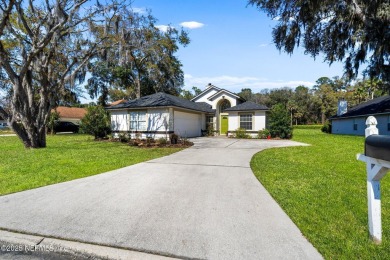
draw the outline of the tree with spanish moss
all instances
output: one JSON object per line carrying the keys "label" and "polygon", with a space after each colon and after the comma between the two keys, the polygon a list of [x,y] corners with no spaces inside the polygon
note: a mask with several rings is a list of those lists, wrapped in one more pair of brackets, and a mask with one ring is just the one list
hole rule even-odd
{"label": "tree with spanish moss", "polygon": [[0,106],[0,116],[7,119],[8,123],[23,143],[26,148],[39,148],[46,147],[46,127],[51,111],[62,98],[70,93],[77,84],[83,81],[87,70],[87,62],[96,55],[104,39],[95,37],[94,32],[97,24],[106,24],[111,22],[111,17],[115,15],[119,7],[117,4],[113,3],[103,6],[98,2],[94,4],[86,0],[39,1],[17,0],[0,0],[0,73],[3,81],[7,82],[5,91],[10,95],[10,104],[8,110]]}
{"label": "tree with spanish moss", "polygon": [[104,105],[112,93],[114,97],[120,96],[130,99],[159,92],[163,92],[178,96],[181,93],[184,82],[184,74],[182,70],[182,64],[175,55],[180,45],[186,46],[190,42],[187,32],[170,27],[163,31],[156,27],[156,19],[149,13],[145,15],[134,12],[130,9],[123,9],[113,18],[114,22],[110,27],[106,27],[96,30],[97,37],[102,34],[107,36],[109,39],[106,43],[110,48],[105,49],[98,57],[90,62],[89,66],[93,75],[88,81],[87,90],[92,98],[98,97],[100,104]]}
{"label": "tree with spanish moss", "polygon": [[390,89],[390,35],[389,31],[390,25],[390,4],[388,0],[369,1],[357,0],[320,0],[300,1],[290,0],[249,0],[248,2],[263,11],[278,23],[273,29],[273,40],[278,50],[283,50],[291,55],[297,46],[303,45],[305,52],[315,58],[321,53],[324,54],[325,61],[331,64],[337,61],[343,61],[347,78],[356,78],[362,65],[367,65],[364,73],[371,78],[378,78],[387,83],[387,88]]}

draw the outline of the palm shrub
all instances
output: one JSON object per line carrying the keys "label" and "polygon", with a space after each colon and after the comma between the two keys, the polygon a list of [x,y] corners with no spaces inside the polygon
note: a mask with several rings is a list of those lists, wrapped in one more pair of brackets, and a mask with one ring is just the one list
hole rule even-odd
{"label": "palm shrub", "polygon": [[101,106],[91,106],[87,108],[87,112],[83,119],[81,119],[81,123],[80,128],[82,132],[88,134],[92,135],[97,139],[106,137],[111,131],[110,126],[110,120],[109,113]]}
{"label": "palm shrub", "polygon": [[272,137],[278,137],[284,139],[288,139],[292,138],[292,128],[288,111],[282,104],[278,104],[273,106],[270,112],[270,119],[269,124],[270,132]]}

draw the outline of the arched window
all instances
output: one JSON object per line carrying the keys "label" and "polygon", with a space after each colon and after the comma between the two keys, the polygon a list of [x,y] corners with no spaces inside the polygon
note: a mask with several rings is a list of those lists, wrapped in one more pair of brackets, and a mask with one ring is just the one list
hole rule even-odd
{"label": "arched window", "polygon": [[231,105],[229,101],[225,99],[220,103],[220,111],[221,113],[225,111],[224,110],[231,107]]}

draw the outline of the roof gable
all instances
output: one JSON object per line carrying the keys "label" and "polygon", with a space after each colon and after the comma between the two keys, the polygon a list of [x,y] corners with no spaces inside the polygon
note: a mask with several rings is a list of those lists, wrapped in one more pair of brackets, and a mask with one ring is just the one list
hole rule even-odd
{"label": "roof gable", "polygon": [[220,89],[219,91],[208,98],[210,100],[212,100],[220,96],[226,94],[224,95],[229,95],[239,100],[245,100],[236,94],[224,89]]}
{"label": "roof gable", "polygon": [[346,113],[339,116],[334,116],[330,118],[332,119],[342,118],[371,115],[385,113],[390,113],[390,97],[389,95],[381,97],[377,98],[376,98],[366,102],[360,104],[352,108]]}
{"label": "roof gable", "polygon": [[191,99],[191,101],[195,101],[199,99],[207,94],[213,90],[215,90],[217,92],[221,90],[221,89],[215,86],[210,83],[209,83],[206,89],[196,96],[195,97]]}

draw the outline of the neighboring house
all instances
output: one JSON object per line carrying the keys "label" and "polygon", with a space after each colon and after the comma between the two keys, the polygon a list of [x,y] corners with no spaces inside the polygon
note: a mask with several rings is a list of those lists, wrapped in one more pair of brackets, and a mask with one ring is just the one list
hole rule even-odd
{"label": "neighboring house", "polygon": [[365,122],[368,116],[375,116],[378,123],[377,127],[379,130],[379,134],[386,135],[390,135],[390,96],[384,96],[360,104],[354,107],[345,113],[340,114],[332,117],[330,119],[332,126],[332,133],[335,134],[361,135],[365,135],[365,131],[366,127]]}
{"label": "neighboring house", "polygon": [[[60,118],[59,121],[66,121],[71,122],[76,124],[80,124],[81,119],[84,117],[87,112],[87,111],[85,108],[69,107],[60,106],[55,109],[56,110],[59,114]],[[53,112],[54,110],[54,109],[52,110]]]}
{"label": "neighboring house", "polygon": [[192,99],[191,101],[164,93],[158,93],[105,108],[111,112],[111,122],[113,133],[130,133],[133,138],[137,134],[144,138],[147,137],[166,137],[173,132],[183,137],[199,137],[209,124],[219,134],[230,134],[238,128],[244,128],[250,133],[254,135],[259,131],[266,127],[266,115],[267,107],[250,102],[245,102],[245,100],[233,93],[224,89],[221,89],[209,84],[207,88],[201,93]]}

